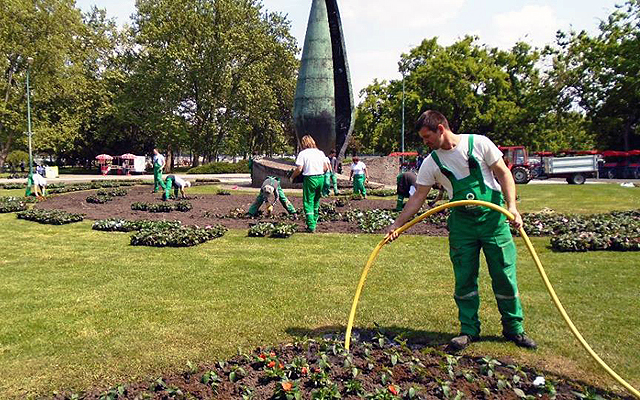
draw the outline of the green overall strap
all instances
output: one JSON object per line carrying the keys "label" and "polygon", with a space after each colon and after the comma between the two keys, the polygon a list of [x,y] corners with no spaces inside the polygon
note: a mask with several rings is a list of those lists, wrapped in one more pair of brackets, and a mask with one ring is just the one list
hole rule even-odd
{"label": "green overall strap", "polygon": [[453,186],[454,181],[457,181],[452,171],[442,164],[438,156],[436,150],[431,153],[433,159],[443,174],[444,175],[451,181],[451,182]]}
{"label": "green overall strap", "polygon": [[468,162],[469,166],[470,174],[475,176],[479,184],[480,189],[481,193],[485,193],[487,188],[483,177],[479,162],[477,160],[473,155],[474,141],[474,135],[470,134],[468,141],[469,146],[468,153]]}

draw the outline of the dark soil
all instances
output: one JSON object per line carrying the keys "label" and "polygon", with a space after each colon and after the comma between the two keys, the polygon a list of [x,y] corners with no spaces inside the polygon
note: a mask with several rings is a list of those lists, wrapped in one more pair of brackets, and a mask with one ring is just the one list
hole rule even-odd
{"label": "dark soil", "polygon": [[295,399],[527,399],[615,399],[620,398],[631,399],[547,374],[543,372],[515,365],[511,360],[486,357],[457,356],[446,352],[445,346],[427,347],[380,335],[369,335],[369,340],[353,342],[349,353],[345,353],[342,341],[320,338],[272,347],[255,349],[251,354],[240,354],[229,360],[208,364],[187,366],[186,370],[155,376],[141,382],[130,382],[111,388],[101,388],[82,393],[67,393],[56,395],[55,399],[81,398],[86,399]]}
{"label": "dark soil", "polygon": [[[183,224],[203,226],[219,223],[229,228],[246,229],[260,220],[273,221],[269,218],[231,218],[225,217],[238,208],[247,211],[257,196],[248,194],[216,195],[197,195],[188,197],[188,201],[192,203],[193,209],[187,212],[154,213],[130,210],[131,204],[137,202],[162,203],[161,194],[157,193],[153,194],[149,186],[135,186],[128,189],[127,196],[114,197],[112,201],[102,204],[94,204],[85,202],[88,195],[96,194],[96,190],[69,193],[51,197],[47,201],[37,204],[35,208],[54,209],[59,209],[74,213],[84,214],[87,219],[96,220],[110,218],[119,218],[129,220],[180,220]],[[353,209],[363,210],[380,209],[391,209],[395,207],[395,197],[389,200],[379,199],[349,200],[347,205],[343,207],[335,207],[337,212],[343,213]],[[332,221],[330,222],[318,222],[316,232],[323,233],[331,232],[338,233],[362,233],[356,223],[343,221]],[[420,223],[411,228],[407,233],[440,236],[446,235],[446,228],[425,223]],[[289,196],[288,198],[299,211],[302,207],[302,197]],[[286,213],[281,204],[277,202],[274,212],[285,217]],[[296,223],[301,232],[306,228],[303,218],[299,218]],[[333,203],[336,197],[322,198],[321,203]]]}

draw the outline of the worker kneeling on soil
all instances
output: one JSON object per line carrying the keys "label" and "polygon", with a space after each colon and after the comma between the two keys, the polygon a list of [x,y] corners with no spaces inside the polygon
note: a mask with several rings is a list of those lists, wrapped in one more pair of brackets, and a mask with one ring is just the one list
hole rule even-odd
{"label": "worker kneeling on soil", "polygon": [[33,173],[28,179],[26,196],[34,195],[37,197],[45,196],[46,192],[47,180],[38,173]]}
{"label": "worker kneeling on soil", "polygon": [[273,211],[274,205],[279,199],[282,205],[290,215],[297,215],[296,210],[292,204],[285,195],[281,187],[279,178],[272,176],[268,176],[263,183],[260,191],[256,199],[248,211],[247,214],[251,216],[257,215],[258,210],[265,201],[268,204],[267,209],[267,215],[270,215]]}
{"label": "worker kneeling on soil", "polygon": [[168,200],[170,197],[170,191],[172,187],[174,191],[174,197],[178,198],[178,192],[180,193],[182,198],[186,198],[184,187],[190,187],[191,183],[177,176],[173,175],[167,175],[164,185],[165,191],[163,195],[163,200]]}

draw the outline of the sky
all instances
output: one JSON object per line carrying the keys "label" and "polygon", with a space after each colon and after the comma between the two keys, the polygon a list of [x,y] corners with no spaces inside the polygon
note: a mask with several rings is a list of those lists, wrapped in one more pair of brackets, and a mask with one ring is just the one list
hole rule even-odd
{"label": "sky", "polygon": [[[518,41],[524,41],[537,48],[553,43],[557,30],[585,30],[593,34],[597,33],[599,23],[615,10],[615,4],[622,4],[621,0],[337,0],[342,20],[347,55],[350,68],[354,95],[358,103],[358,93],[375,79],[382,80],[402,79],[398,69],[398,63],[401,54],[420,44],[423,39],[438,37],[438,43],[446,46],[467,35],[477,35],[481,43],[508,50]],[[311,0],[261,0],[264,8],[286,14],[292,25],[292,34],[297,38],[299,48],[303,46],[307,22],[311,6]],[[106,10],[109,17],[115,18],[120,25],[130,22],[129,16],[135,12],[135,0],[76,0],[76,6],[87,12],[93,5]]]}

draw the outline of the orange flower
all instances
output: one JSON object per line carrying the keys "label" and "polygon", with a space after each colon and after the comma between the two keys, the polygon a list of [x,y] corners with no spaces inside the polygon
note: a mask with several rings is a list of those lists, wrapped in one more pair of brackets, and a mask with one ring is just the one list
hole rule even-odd
{"label": "orange flower", "polygon": [[270,361],[267,365],[267,367],[272,368],[276,365],[275,361]]}
{"label": "orange flower", "polygon": [[398,395],[398,391],[395,387],[394,385],[389,385],[388,388],[389,392],[390,392],[394,395]]}
{"label": "orange flower", "polygon": [[292,387],[292,383],[287,381],[285,382],[281,382],[282,389],[286,392],[291,391]]}
{"label": "orange flower", "polygon": [[308,372],[307,368],[306,367],[302,367],[301,372],[302,375],[306,375]]}
{"label": "orange flower", "polygon": [[284,365],[281,363],[280,362],[278,366],[280,369],[284,369]]}

